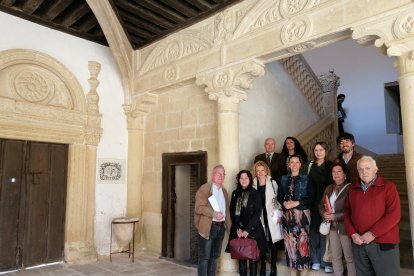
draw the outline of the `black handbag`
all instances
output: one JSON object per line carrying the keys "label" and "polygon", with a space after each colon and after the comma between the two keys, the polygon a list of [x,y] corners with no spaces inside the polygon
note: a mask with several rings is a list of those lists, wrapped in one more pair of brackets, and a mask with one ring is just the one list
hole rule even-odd
{"label": "black handbag", "polygon": [[243,260],[251,260],[255,261],[259,259],[260,251],[260,249],[258,248],[256,240],[253,237],[249,236],[246,238],[240,238],[232,239],[230,242],[230,249],[231,257],[232,259]]}

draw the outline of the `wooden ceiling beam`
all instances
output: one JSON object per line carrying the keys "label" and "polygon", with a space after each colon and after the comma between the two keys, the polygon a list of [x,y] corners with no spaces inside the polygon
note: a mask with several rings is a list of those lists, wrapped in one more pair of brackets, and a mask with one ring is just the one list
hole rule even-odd
{"label": "wooden ceiling beam", "polygon": [[116,7],[130,13],[135,16],[140,17],[162,27],[167,29],[172,28],[175,26],[173,23],[159,16],[148,10],[144,9],[138,5],[134,5],[125,1],[114,1]]}
{"label": "wooden ceiling beam", "polygon": [[27,14],[33,14],[39,7],[44,1],[45,0],[27,0],[26,2],[25,0],[23,7],[22,6],[22,11]]}
{"label": "wooden ceiling beam", "polygon": [[46,20],[52,20],[54,19],[68,7],[71,3],[71,1],[65,0],[57,0],[48,7],[44,13],[43,18]]}
{"label": "wooden ceiling beam", "polygon": [[214,8],[215,7],[211,5],[207,2],[203,0],[186,0],[186,1],[195,6],[199,9],[204,12],[206,12]]}
{"label": "wooden ceiling beam", "polygon": [[161,2],[179,12],[190,18],[193,17],[197,17],[198,15],[198,13],[191,5],[187,4],[183,4],[181,1],[177,0],[158,0]]}
{"label": "wooden ceiling beam", "polygon": [[158,33],[168,30],[157,25],[152,24],[150,21],[143,20],[130,14],[123,11],[119,11],[119,14],[122,19],[123,22],[126,23],[130,23],[131,25],[135,25],[140,26],[144,28],[153,33]]}
{"label": "wooden ceiling beam", "polygon": [[134,0],[137,4],[149,9],[155,13],[166,18],[167,18],[172,21],[178,23],[182,23],[187,19],[169,7],[156,2],[157,1],[151,0]]}
{"label": "wooden ceiling beam", "polygon": [[9,7],[13,6],[15,4],[16,0],[1,0],[0,3],[0,5],[4,6]]}
{"label": "wooden ceiling beam", "polygon": [[140,28],[134,25],[129,24],[125,24],[124,26],[128,32],[139,36],[146,40],[153,38],[154,34],[151,33],[144,29],[140,29]]}
{"label": "wooden ceiling beam", "polygon": [[79,27],[79,31],[84,32],[88,32],[92,29],[99,25],[99,24],[95,16],[91,15],[92,16],[87,16],[86,18]]}
{"label": "wooden ceiling beam", "polygon": [[72,26],[74,24],[85,15],[90,11],[91,11],[85,0],[81,5],[78,6],[67,14],[65,18],[65,19],[62,20],[61,25],[68,27]]}

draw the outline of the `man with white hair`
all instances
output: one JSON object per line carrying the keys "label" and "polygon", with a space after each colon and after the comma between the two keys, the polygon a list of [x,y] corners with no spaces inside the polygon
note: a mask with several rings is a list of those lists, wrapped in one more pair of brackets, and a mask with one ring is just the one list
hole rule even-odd
{"label": "man with white hair", "polygon": [[391,181],[384,179],[377,174],[378,169],[375,160],[369,156],[363,156],[358,160],[357,165],[358,172],[361,180],[352,184],[348,191],[348,197],[345,202],[344,215],[344,220],[346,232],[353,239],[352,247],[357,275],[382,275],[387,276],[400,274],[399,247],[399,229],[398,224],[400,220],[400,199],[395,184]]}

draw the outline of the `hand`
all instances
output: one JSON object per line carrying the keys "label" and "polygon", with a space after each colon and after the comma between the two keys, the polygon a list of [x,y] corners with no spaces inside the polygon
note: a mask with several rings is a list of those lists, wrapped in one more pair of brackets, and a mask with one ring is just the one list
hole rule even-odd
{"label": "hand", "polygon": [[236,233],[238,238],[241,238],[243,234],[243,230],[239,229],[237,229]]}
{"label": "hand", "polygon": [[363,240],[362,240],[360,235],[356,233],[354,233],[351,237],[353,242],[358,245],[362,245],[363,244]]}
{"label": "hand", "polygon": [[243,231],[242,233],[242,237],[246,238],[249,234],[247,231]]}
{"label": "hand", "polygon": [[283,202],[283,206],[287,209],[291,209],[297,207],[299,205],[299,201],[292,201],[291,200]]}
{"label": "hand", "polygon": [[324,216],[323,214],[324,220],[328,221],[332,221],[335,220],[334,214],[330,213],[324,212]]}
{"label": "hand", "polygon": [[215,218],[220,221],[224,218],[224,216],[222,212],[216,212],[215,214]]}
{"label": "hand", "polygon": [[360,237],[362,241],[364,244],[368,244],[372,242],[375,238],[375,236],[369,231],[365,233],[361,236]]}

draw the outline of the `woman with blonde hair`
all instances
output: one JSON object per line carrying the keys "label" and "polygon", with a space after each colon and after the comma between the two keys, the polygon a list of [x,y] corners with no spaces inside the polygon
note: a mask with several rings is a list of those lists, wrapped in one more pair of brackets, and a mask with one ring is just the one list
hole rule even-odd
{"label": "woman with blonde hair", "polygon": [[[282,239],[281,224],[281,206],[277,199],[278,186],[275,180],[271,179],[269,168],[266,163],[262,161],[259,161],[254,164],[253,171],[254,178],[253,182],[253,186],[258,192],[261,195],[263,208],[262,213],[261,220],[265,230],[268,245],[270,249],[271,257],[271,270],[269,275],[273,276],[277,275],[277,268],[276,264],[277,258],[277,242]],[[266,275],[266,258],[261,258],[261,262],[260,275]]]}

